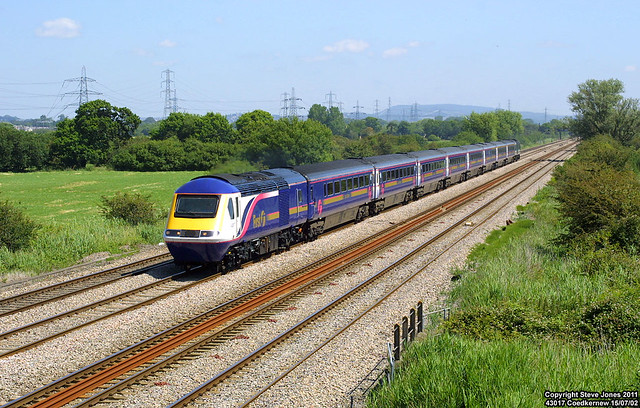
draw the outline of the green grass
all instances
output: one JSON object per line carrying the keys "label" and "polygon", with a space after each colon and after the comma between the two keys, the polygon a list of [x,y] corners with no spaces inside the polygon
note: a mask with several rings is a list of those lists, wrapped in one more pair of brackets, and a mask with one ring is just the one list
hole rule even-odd
{"label": "green grass", "polygon": [[403,357],[403,361],[395,381],[373,393],[368,402],[371,407],[543,407],[546,400],[544,396],[545,390],[557,392],[579,390],[599,392],[603,390],[618,391],[640,389],[640,373],[637,366],[629,367],[629,362],[638,360],[640,347],[637,343],[622,345],[615,350],[593,353],[576,346],[552,341],[538,343],[522,340],[483,342],[459,336],[444,334],[442,336],[430,337],[409,348]]}
{"label": "green grass", "polygon": [[100,212],[101,196],[113,196],[117,191],[136,192],[149,196],[163,214],[167,212],[175,189],[192,178],[204,174],[200,172],[156,172],[151,173],[120,172],[95,169],[91,171],[65,171],[22,173],[0,173],[0,199],[12,202],[29,217],[42,226],[30,248],[15,252],[0,248],[0,275],[11,273],[35,274],[74,264],[90,254],[100,252],[121,253],[138,244],[156,244],[162,242],[163,219],[151,225],[130,226],[120,222],[106,219]]}
{"label": "green grass", "polygon": [[120,172],[98,169],[91,171],[65,171],[22,173],[0,173],[0,197],[19,205],[29,216],[41,223],[49,221],[57,223],[91,220],[95,216],[100,214],[99,209],[101,195],[112,196],[116,191],[129,192],[137,192],[150,195],[152,200],[162,209],[168,209],[173,191],[179,186],[192,178],[204,174],[200,172]]}
{"label": "green grass", "polygon": [[519,209],[523,217],[513,224],[494,232],[471,252],[466,268],[453,272],[460,278],[449,295],[449,302],[456,307],[449,320],[439,327],[441,336],[418,342],[403,356],[397,380],[373,393],[369,402],[370,407],[481,407],[544,406],[544,391],[584,390],[589,391],[640,389],[640,264],[637,257],[613,249],[585,258],[575,258],[557,246],[555,239],[562,231],[550,187],[545,187],[530,205]]}

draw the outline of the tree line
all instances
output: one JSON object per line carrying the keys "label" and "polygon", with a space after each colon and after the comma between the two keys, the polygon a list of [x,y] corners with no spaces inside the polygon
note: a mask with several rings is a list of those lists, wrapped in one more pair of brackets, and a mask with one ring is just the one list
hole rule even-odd
{"label": "tree line", "polygon": [[346,119],[336,107],[328,108],[317,104],[310,107],[308,120],[283,118],[277,119],[266,111],[258,110],[242,114],[233,125],[219,112],[200,115],[188,113],[172,113],[165,119],[157,122],[152,119],[143,121],[127,108],[114,106],[103,100],[93,100],[79,107],[74,118],[61,118],[53,132],[37,134],[18,130],[7,124],[0,124],[0,170],[17,172],[44,169],[72,169],[105,166],[118,170],[147,171],[211,170],[238,171],[283,166],[288,166],[340,159],[411,151],[457,145],[487,142],[508,138],[518,138],[525,146],[552,137],[558,138],[567,132],[568,123],[556,120],[540,126],[523,119],[519,113],[501,110],[481,114],[475,113],[463,118],[425,119],[416,122],[398,121],[387,122],[375,117],[353,120]]}

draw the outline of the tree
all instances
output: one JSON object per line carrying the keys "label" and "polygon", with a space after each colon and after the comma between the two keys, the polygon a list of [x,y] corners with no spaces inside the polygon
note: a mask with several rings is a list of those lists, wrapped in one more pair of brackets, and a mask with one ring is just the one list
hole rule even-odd
{"label": "tree", "polygon": [[103,100],[96,100],[81,105],[76,111],[75,119],[64,119],[58,122],[51,148],[51,163],[56,166],[65,167],[82,167],[89,163],[100,165],[107,164],[115,151],[126,144],[133,136],[135,131],[140,123],[140,118],[127,108],[116,107]]}
{"label": "tree", "polygon": [[262,163],[268,167],[278,167],[312,163],[333,160],[333,144],[331,132],[327,127],[313,120],[301,121],[297,119],[284,119],[272,122],[253,133],[246,143],[248,159]]}
{"label": "tree", "polygon": [[200,117],[197,123],[199,128],[194,136],[199,140],[203,142],[210,142],[235,143],[235,134],[233,128],[225,116],[218,113],[209,112],[204,116]]}
{"label": "tree", "polygon": [[497,124],[496,133],[498,140],[511,139],[521,135],[524,131],[524,127],[521,113],[504,110],[499,110],[493,113],[496,117]]}
{"label": "tree", "polygon": [[496,141],[497,139],[498,118],[490,112],[481,114],[474,112],[472,112],[465,120],[463,124],[463,130],[472,132],[479,136],[486,142]]}
{"label": "tree", "polygon": [[73,121],[75,129],[79,136],[81,145],[85,148],[85,162],[101,165],[108,163],[111,154],[133,137],[135,131],[141,121],[139,117],[131,112],[128,108],[122,108],[116,107],[103,100],[94,100],[81,105],[76,111],[76,116]]}
{"label": "tree", "polygon": [[254,111],[246,113],[240,116],[235,123],[238,134],[238,142],[241,143],[249,139],[250,135],[257,131],[261,128],[270,125],[274,120],[273,116],[270,113],[263,110],[254,110]]}
{"label": "tree", "polygon": [[578,91],[571,93],[568,99],[572,110],[576,115],[575,119],[570,120],[569,126],[572,133],[584,139],[588,139],[600,134],[610,135],[624,144],[629,144],[631,140],[640,131],[640,113],[637,99],[623,98],[624,86],[622,82],[616,79],[600,80],[591,79],[578,85]]}
{"label": "tree", "polygon": [[45,165],[48,154],[48,135],[44,134],[36,134],[32,132],[21,131],[16,129],[11,124],[0,123],[0,171],[22,172],[31,169],[40,169]]}
{"label": "tree", "polygon": [[337,107],[331,107],[330,109],[318,104],[314,104],[309,110],[308,119],[316,121],[328,127],[334,135],[344,135],[347,127],[343,115]]}
{"label": "tree", "polygon": [[53,167],[60,168],[67,168],[82,167],[87,163],[84,157],[85,148],[81,143],[79,135],[75,129],[73,120],[66,118],[57,123],[57,127],[50,148],[50,162]]}
{"label": "tree", "polygon": [[313,104],[309,110],[308,115],[308,120],[314,120],[320,123],[327,125],[329,117],[329,112],[327,108],[319,104]]}
{"label": "tree", "polygon": [[162,120],[157,128],[153,129],[150,133],[151,138],[155,140],[165,140],[174,137],[181,141],[193,136],[196,134],[198,126],[198,115],[179,112],[173,112],[166,119]]}

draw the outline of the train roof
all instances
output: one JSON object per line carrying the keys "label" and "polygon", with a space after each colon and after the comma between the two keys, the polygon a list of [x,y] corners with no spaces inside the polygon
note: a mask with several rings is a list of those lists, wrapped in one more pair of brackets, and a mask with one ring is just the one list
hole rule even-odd
{"label": "train roof", "polygon": [[179,187],[175,192],[178,194],[230,194],[240,192],[237,188],[231,184],[226,180],[213,176],[202,176],[191,180]]}
{"label": "train roof", "polygon": [[270,169],[270,170],[237,174],[218,174],[198,177],[185,184],[178,189],[175,193],[208,194],[223,194],[240,192],[242,196],[253,195],[265,192],[278,190],[287,188],[292,184],[305,181],[304,177],[290,169]]}
{"label": "train roof", "polygon": [[369,172],[373,170],[372,165],[364,162],[360,159],[344,159],[339,161],[315,163],[306,165],[294,166],[293,169],[306,177],[311,181],[321,180],[322,179],[331,178],[343,175],[364,172]]}
{"label": "train roof", "polygon": [[368,163],[371,163],[377,167],[384,167],[415,163],[415,158],[406,154],[386,154],[388,155],[383,155],[368,157],[363,158],[362,160]]}
{"label": "train roof", "polygon": [[408,156],[417,158],[420,161],[446,157],[446,153],[444,151],[437,149],[429,149],[431,150],[426,150],[406,153]]}
{"label": "train roof", "polygon": [[446,155],[448,156],[454,154],[464,153],[468,151],[464,147],[460,146],[455,146],[453,147],[446,147],[438,149],[448,154]]}

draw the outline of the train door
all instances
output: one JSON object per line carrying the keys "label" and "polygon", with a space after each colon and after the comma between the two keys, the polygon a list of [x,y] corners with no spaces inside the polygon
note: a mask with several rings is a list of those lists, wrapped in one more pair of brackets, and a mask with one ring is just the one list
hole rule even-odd
{"label": "train door", "polygon": [[290,214],[294,220],[290,220],[295,223],[303,214],[302,206],[303,204],[303,192],[301,186],[295,188],[291,195],[291,207]]}
{"label": "train door", "polygon": [[373,196],[373,199],[377,199],[381,195],[380,191],[380,187],[382,182],[381,178],[381,174],[378,169],[377,167],[374,171],[373,184],[374,192]]}
{"label": "train door", "polygon": [[225,215],[225,221],[229,227],[225,229],[231,232],[234,238],[239,235],[242,224],[240,220],[239,207],[239,196],[234,195],[230,195],[227,202],[227,207]]}

